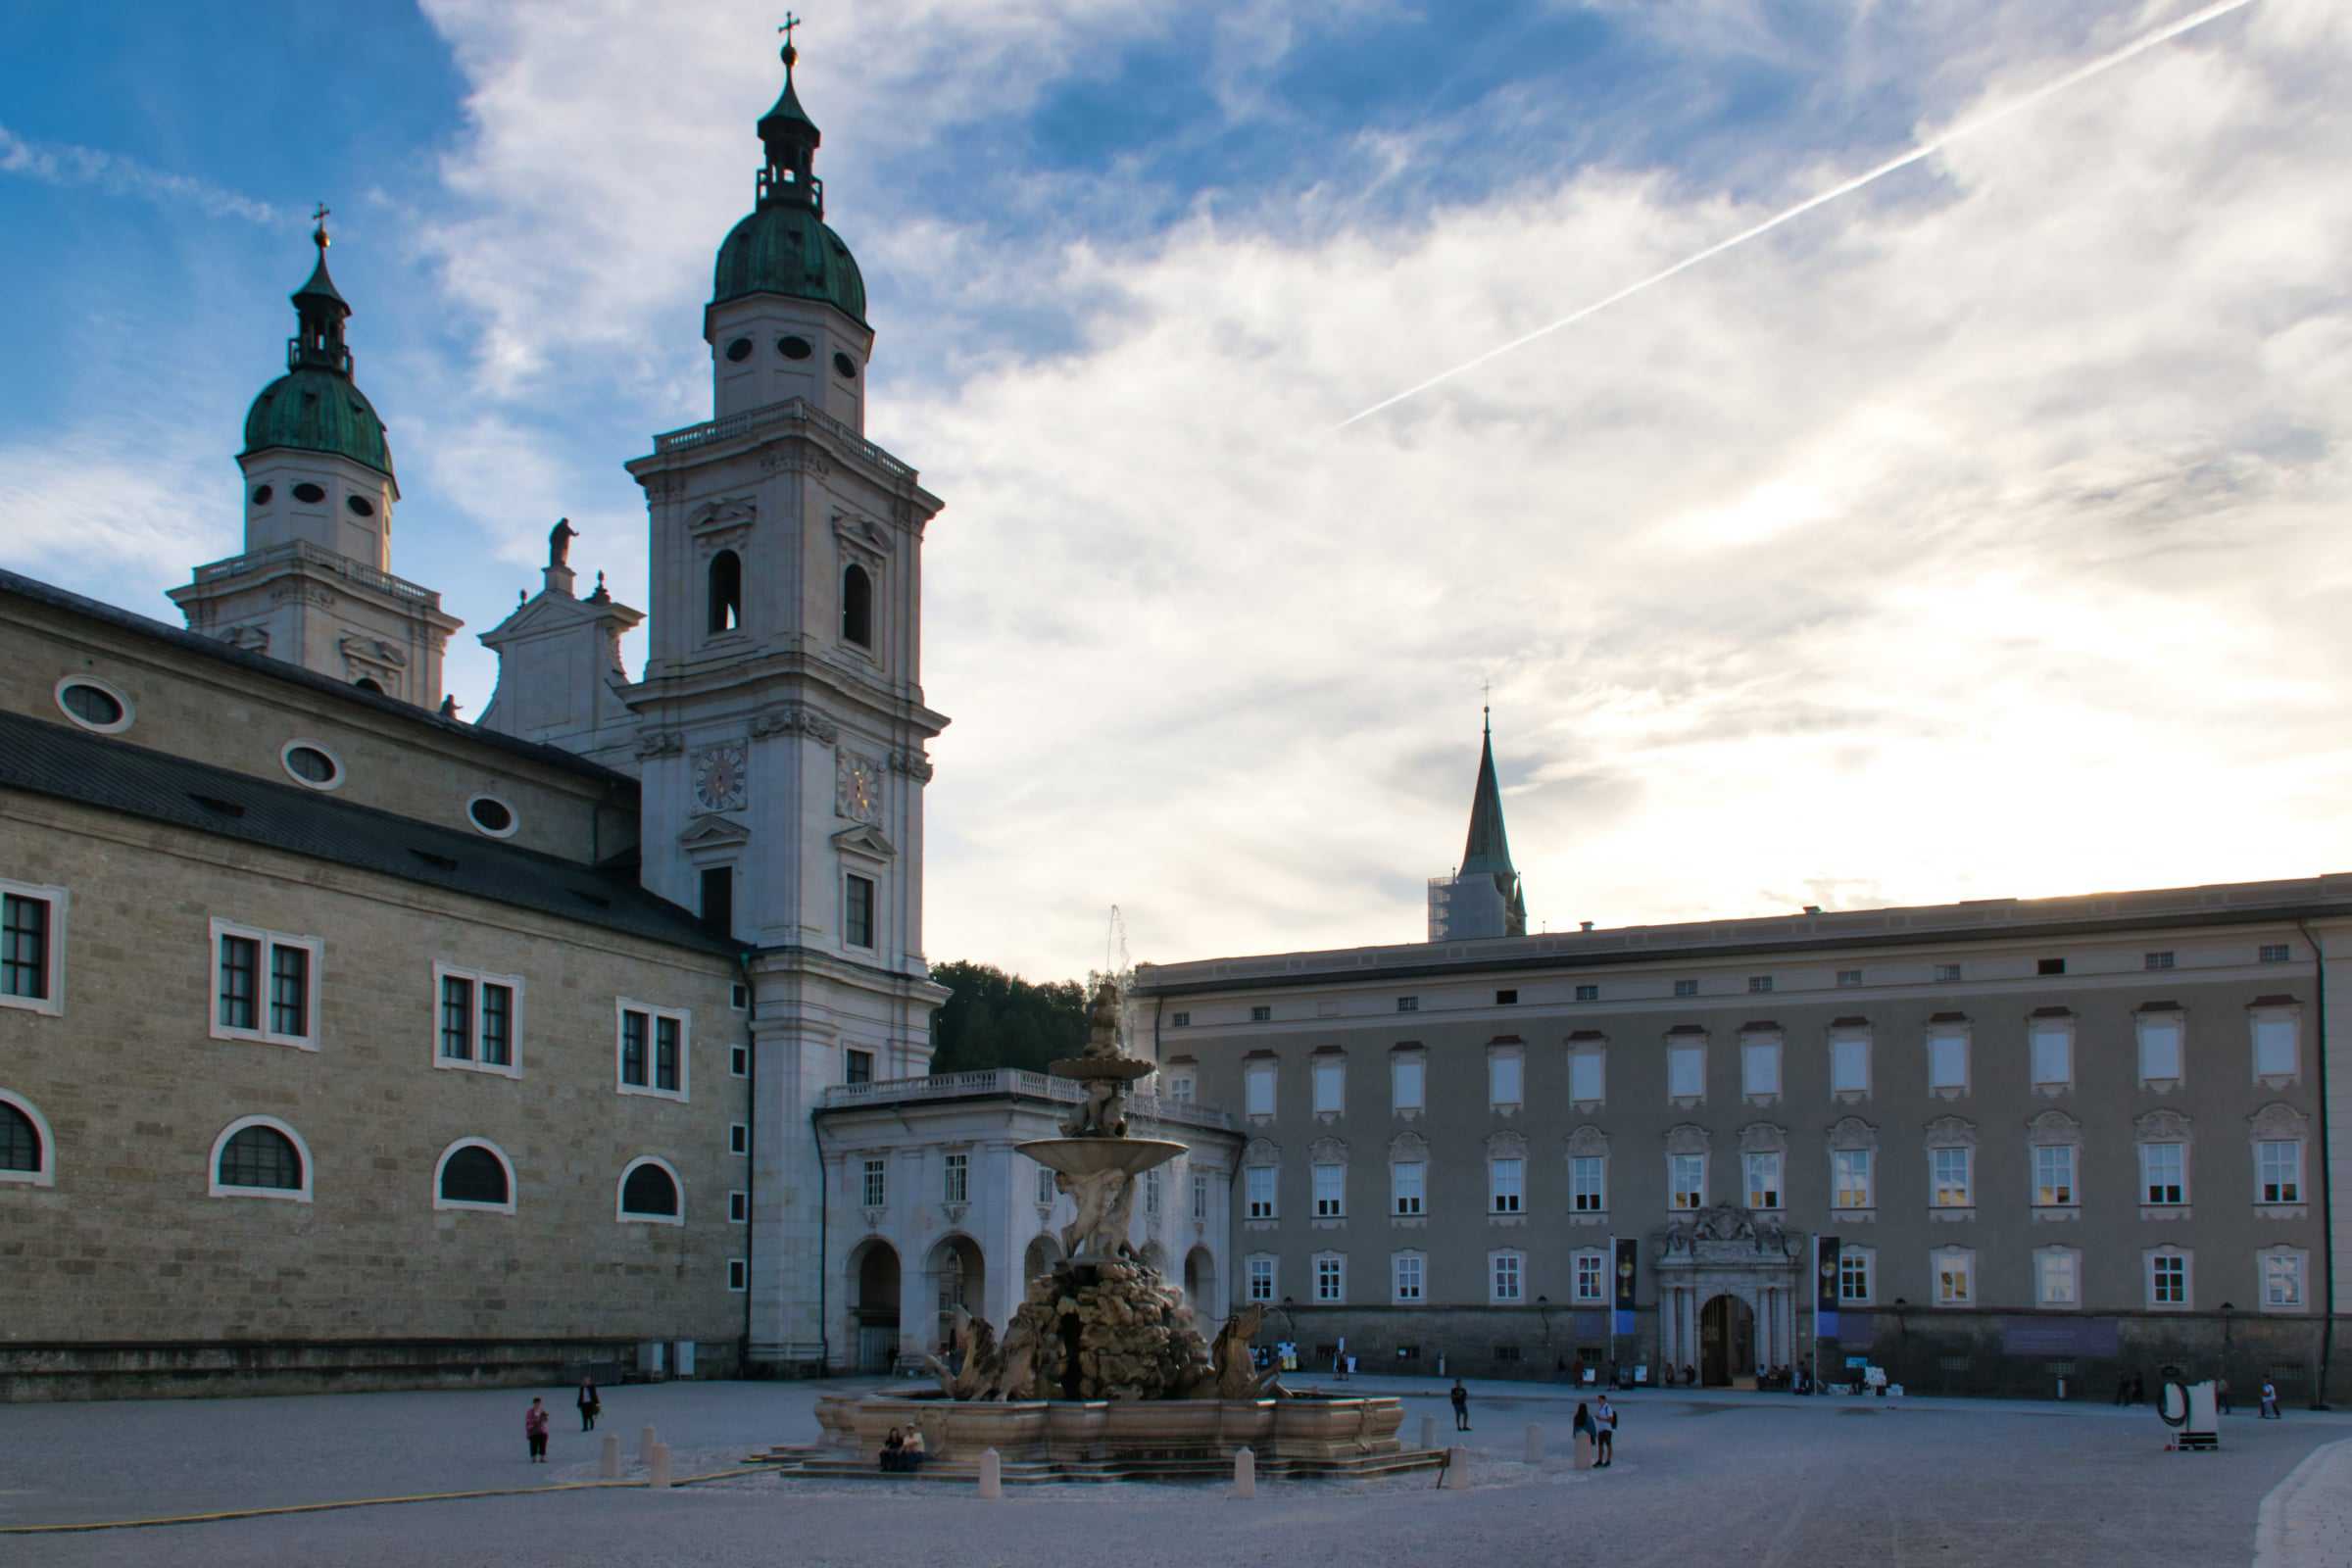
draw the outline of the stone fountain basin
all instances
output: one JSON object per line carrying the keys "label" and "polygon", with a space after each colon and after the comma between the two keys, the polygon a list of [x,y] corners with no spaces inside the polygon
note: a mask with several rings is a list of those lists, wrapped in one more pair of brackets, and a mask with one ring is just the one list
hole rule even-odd
{"label": "stone fountain basin", "polygon": [[1014,1146],[1015,1151],[1058,1172],[1075,1178],[1116,1169],[1134,1177],[1186,1153],[1189,1146],[1173,1141],[1138,1138],[1058,1138],[1024,1142]]}
{"label": "stone fountain basin", "polygon": [[973,1461],[992,1446],[1006,1460],[1111,1460],[1156,1458],[1227,1457],[1246,1445],[1262,1460],[1334,1460],[1399,1453],[1403,1409],[1396,1397],[1125,1400],[954,1401],[929,1391],[828,1395],[820,1396],[816,1415],[828,1446],[852,1454],[876,1455],[891,1428],[919,1427],[931,1456]]}

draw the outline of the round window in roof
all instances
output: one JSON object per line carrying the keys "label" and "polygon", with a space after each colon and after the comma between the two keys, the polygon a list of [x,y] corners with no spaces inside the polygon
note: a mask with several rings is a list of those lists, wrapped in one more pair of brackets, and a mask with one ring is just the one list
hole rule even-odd
{"label": "round window in roof", "polygon": [[778,352],[788,360],[800,361],[808,359],[812,353],[812,347],[807,339],[797,335],[788,335],[779,339],[777,344]]}
{"label": "round window in roof", "polygon": [[749,337],[740,337],[728,343],[724,351],[725,357],[730,363],[739,363],[747,359],[752,352],[753,346]]}
{"label": "round window in roof", "polygon": [[118,733],[129,727],[132,717],[130,705],[125,695],[112,685],[84,676],[68,676],[58,682],[53,695],[58,707],[77,726],[100,733]]}
{"label": "round window in roof", "polygon": [[303,482],[294,486],[292,493],[297,501],[307,504],[316,504],[324,500],[325,491],[317,483]]}
{"label": "round window in roof", "polygon": [[489,836],[503,838],[512,836],[518,828],[518,817],[510,804],[498,798],[486,794],[473,797],[466,806],[467,815],[477,830]]}
{"label": "round window in roof", "polygon": [[846,379],[855,379],[858,373],[858,366],[846,353],[837,352],[833,357],[833,366],[839,375]]}
{"label": "round window in roof", "polygon": [[346,497],[346,507],[353,514],[364,518],[372,517],[375,511],[373,504],[366,498],[357,494]]}
{"label": "round window in roof", "polygon": [[252,493],[251,502],[257,506],[267,506],[273,497],[273,490],[271,486],[265,484],[256,487]]}
{"label": "round window in roof", "polygon": [[281,764],[295,781],[307,787],[324,791],[337,789],[344,782],[345,772],[342,764],[334,753],[319,743],[305,738],[288,742],[281,750]]}

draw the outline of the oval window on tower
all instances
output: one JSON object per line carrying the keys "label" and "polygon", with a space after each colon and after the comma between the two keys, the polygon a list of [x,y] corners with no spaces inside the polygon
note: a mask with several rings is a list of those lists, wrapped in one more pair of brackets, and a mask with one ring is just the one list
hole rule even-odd
{"label": "oval window on tower", "polygon": [[131,719],[130,708],[126,697],[117,689],[88,677],[69,676],[59,681],[54,694],[58,707],[75,725],[101,733],[118,733],[129,726]]}
{"label": "oval window on tower", "polygon": [[281,751],[281,763],[290,776],[303,785],[323,791],[339,788],[344,778],[344,770],[338,759],[321,744],[307,739],[288,742]]}
{"label": "oval window on tower", "polygon": [[356,494],[347,497],[346,506],[353,514],[365,518],[373,516],[375,510],[373,504],[365,498]]}
{"label": "oval window on tower", "polygon": [[514,810],[504,801],[488,795],[480,795],[471,799],[467,806],[467,815],[478,830],[490,836],[502,838],[511,836],[518,826]]}
{"label": "oval window on tower", "polygon": [[255,487],[251,499],[253,504],[257,506],[267,506],[272,498],[273,491],[271,486],[266,484]]}
{"label": "oval window on tower", "polygon": [[738,338],[728,343],[724,351],[725,357],[730,363],[740,363],[750,356],[753,346],[750,338]]}
{"label": "oval window on tower", "polygon": [[778,352],[787,360],[804,361],[810,357],[813,351],[808,341],[797,335],[788,335],[779,339],[777,344]]}
{"label": "oval window on tower", "polygon": [[323,501],[326,492],[316,483],[304,482],[294,486],[292,493],[296,500],[306,504],[316,504]]}
{"label": "oval window on tower", "polygon": [[858,366],[847,354],[837,352],[833,358],[833,366],[839,375],[846,379],[855,379],[858,373]]}

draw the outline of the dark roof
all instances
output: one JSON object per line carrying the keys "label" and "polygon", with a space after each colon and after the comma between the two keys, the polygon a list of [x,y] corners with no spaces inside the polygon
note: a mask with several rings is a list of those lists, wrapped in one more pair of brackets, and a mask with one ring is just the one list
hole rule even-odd
{"label": "dark roof", "polygon": [[685,948],[731,956],[738,945],[709,934],[691,914],[620,877],[493,839],[344,802],[292,784],[277,783],[18,714],[0,713],[0,786],[254,844]]}
{"label": "dark roof", "polygon": [[1491,728],[1483,735],[1481,757],[1468,834],[1459,874],[1464,877],[1485,873],[1513,878],[1516,874],[1511,861],[1492,747]]}
{"label": "dark roof", "polygon": [[407,722],[433,728],[453,738],[486,746],[564,771],[634,790],[637,782],[627,775],[555,746],[527,740],[442,717],[429,710],[319,674],[285,661],[232,647],[224,642],[165,623],[0,567],[0,593],[12,594],[193,653],[323,693]]}

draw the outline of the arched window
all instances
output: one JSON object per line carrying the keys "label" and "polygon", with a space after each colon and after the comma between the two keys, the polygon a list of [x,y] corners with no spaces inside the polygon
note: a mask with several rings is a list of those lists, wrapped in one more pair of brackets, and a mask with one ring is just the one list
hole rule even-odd
{"label": "arched window", "polygon": [[495,1209],[509,1214],[514,1211],[512,1170],[502,1152],[485,1141],[470,1138],[452,1145],[442,1155],[435,1179],[435,1206]]}
{"label": "arched window", "polygon": [[371,677],[362,676],[353,683],[358,689],[379,695],[384,695],[383,687]]}
{"label": "arched window", "polygon": [[309,1200],[312,1193],[311,1166],[307,1152],[298,1136],[284,1124],[266,1117],[248,1117],[231,1124],[217,1141],[213,1154],[211,1196],[263,1196]]}
{"label": "arched window", "polygon": [[648,1155],[631,1162],[624,1172],[620,1185],[617,1215],[619,1219],[675,1224],[682,1224],[682,1191],[674,1171],[663,1161]]}
{"label": "arched window", "polygon": [[0,1182],[13,1182],[40,1186],[52,1186],[54,1173],[51,1161],[53,1150],[45,1121],[29,1103],[0,1090]]}
{"label": "arched window", "polygon": [[742,570],[740,559],[733,550],[722,550],[713,555],[709,567],[709,631],[713,635],[740,629],[742,623]]}
{"label": "arched window", "polygon": [[865,568],[852,564],[844,569],[842,592],[842,633],[844,640],[868,649],[873,646],[872,615],[872,581]]}

